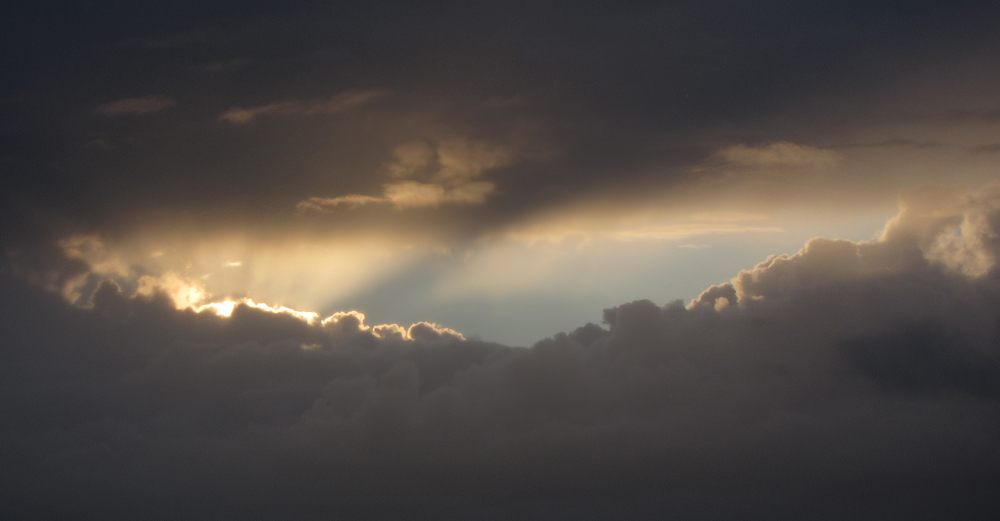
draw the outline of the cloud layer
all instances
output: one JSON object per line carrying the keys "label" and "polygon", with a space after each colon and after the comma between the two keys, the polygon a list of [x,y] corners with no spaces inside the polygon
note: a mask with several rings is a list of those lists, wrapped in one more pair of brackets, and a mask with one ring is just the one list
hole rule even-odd
{"label": "cloud layer", "polygon": [[796,255],[773,257],[685,304],[638,301],[605,310],[605,328],[590,324],[521,349],[472,340],[436,325],[366,327],[359,313],[341,313],[321,321],[253,303],[233,303],[228,317],[181,308],[159,289],[128,296],[110,282],[102,283],[83,310],[10,276],[4,276],[0,409],[7,420],[0,429],[0,500],[11,517],[275,518],[589,518],[654,517],[931,519],[946,515],[981,520],[995,503],[1000,447],[997,441],[1000,398],[1000,273],[997,266],[1000,189],[990,188],[976,194],[911,193],[879,241],[860,243],[816,238]]}

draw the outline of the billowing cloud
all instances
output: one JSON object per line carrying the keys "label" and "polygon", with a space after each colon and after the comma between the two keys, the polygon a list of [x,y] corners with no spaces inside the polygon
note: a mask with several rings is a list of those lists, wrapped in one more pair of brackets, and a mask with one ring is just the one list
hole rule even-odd
{"label": "billowing cloud", "polygon": [[516,157],[510,148],[464,139],[442,140],[435,149],[422,142],[403,143],[394,150],[395,159],[388,167],[391,176],[395,181],[383,184],[383,196],[351,195],[330,198],[312,197],[298,203],[297,207],[301,210],[321,211],[328,208],[344,205],[353,208],[364,204],[381,203],[392,204],[396,209],[433,207],[448,203],[481,204],[497,187],[492,181],[482,180],[485,171],[510,165]]}
{"label": "billowing cloud", "polygon": [[100,115],[109,117],[127,115],[144,115],[159,112],[173,106],[177,105],[177,102],[172,98],[160,95],[150,95],[143,97],[122,99],[104,104],[94,109],[95,113]]}
{"label": "billowing cloud", "polygon": [[[367,326],[360,312],[340,312],[320,321],[240,301],[226,313],[180,309],[165,288],[128,297],[115,283],[103,282],[83,310],[6,275],[3,281],[4,344],[0,398],[4,499],[29,518],[100,513],[107,518],[154,512],[161,515],[268,517],[462,518],[530,511],[560,517],[588,510],[693,518],[726,501],[772,520],[878,511],[880,517],[919,518],[940,510],[978,519],[993,504],[1000,459],[996,422],[1000,393],[998,242],[1000,189],[990,187],[977,194],[926,192],[908,196],[880,239],[868,242],[815,239],[794,255],[776,256],[707,291],[690,304],[637,301],[605,310],[606,329],[592,324],[542,340],[528,350],[485,343],[432,324]],[[960,227],[963,247],[950,244]]]}
{"label": "billowing cloud", "polygon": [[278,101],[259,106],[246,108],[236,107],[230,109],[220,115],[218,119],[235,124],[247,124],[262,116],[277,115],[315,115],[319,114],[328,115],[336,114],[371,103],[387,93],[383,90],[350,90],[338,94],[328,99],[306,101],[292,100]]}

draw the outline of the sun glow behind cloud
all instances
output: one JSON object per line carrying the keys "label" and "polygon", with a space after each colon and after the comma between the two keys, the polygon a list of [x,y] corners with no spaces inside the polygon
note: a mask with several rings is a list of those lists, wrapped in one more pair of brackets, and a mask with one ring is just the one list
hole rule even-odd
{"label": "sun glow behind cloud", "polygon": [[211,302],[199,305],[191,306],[196,312],[211,311],[220,316],[230,317],[237,305],[241,305],[272,313],[289,315],[299,319],[309,324],[315,324],[320,316],[314,312],[306,312],[293,309],[283,306],[272,306],[262,303],[257,303],[250,299],[246,298],[234,301],[232,300],[226,300],[218,302]]}
{"label": "sun glow behind cloud", "polygon": [[[161,294],[169,298],[178,310],[190,309],[197,313],[211,313],[220,317],[231,318],[238,308],[244,307],[272,314],[288,316],[301,321],[308,325],[338,331],[342,333],[367,332],[380,339],[415,340],[425,340],[444,337],[464,341],[464,335],[456,330],[426,321],[419,321],[407,328],[395,323],[379,324],[371,326],[365,324],[365,314],[355,310],[335,312],[321,320],[319,312],[303,311],[280,305],[269,305],[249,298],[212,300],[199,281],[188,280],[175,272],[168,272],[158,277],[144,276],[139,280],[139,286],[133,297],[151,298]],[[311,349],[317,346],[304,344],[302,349]]]}
{"label": "sun glow behind cloud", "polygon": [[[358,327],[374,335],[408,338],[409,330],[392,322],[436,321],[487,339],[517,344],[530,342],[559,328],[591,319],[606,303],[640,296],[656,299],[689,298],[739,267],[753,264],[772,251],[792,252],[814,234],[803,236],[788,215],[778,217],[728,204],[725,209],[700,208],[686,212],[661,204],[646,203],[625,208],[580,206],[549,213],[470,240],[457,241],[447,235],[403,235],[386,232],[353,237],[216,235],[158,234],[136,234],[137,240],[105,244],[95,237],[64,240],[66,252],[102,269],[102,275],[141,295],[149,296],[158,291],[168,295],[176,307],[228,316],[240,305],[294,317],[310,324],[325,323],[342,309],[363,310],[383,324]],[[497,319],[494,326],[471,316],[467,310],[489,306],[517,321],[526,320],[534,303],[549,301],[566,303],[559,323],[517,326]],[[71,301],[86,303],[87,281],[81,277]],[[877,222],[861,236],[850,232],[849,238],[866,238],[879,226]],[[674,275],[679,269],[685,271],[682,280]]]}

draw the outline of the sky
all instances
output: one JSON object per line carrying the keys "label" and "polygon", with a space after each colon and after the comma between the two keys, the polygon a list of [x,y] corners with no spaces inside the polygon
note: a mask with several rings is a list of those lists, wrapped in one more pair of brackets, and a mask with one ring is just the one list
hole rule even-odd
{"label": "sky", "polygon": [[727,1],[337,3],[211,0],[198,2],[28,2],[0,9],[0,309],[0,473],[0,505],[16,519],[160,517],[164,519],[662,519],[900,519],[975,518],[991,506],[1000,471],[1000,193],[1000,8],[991,2]]}

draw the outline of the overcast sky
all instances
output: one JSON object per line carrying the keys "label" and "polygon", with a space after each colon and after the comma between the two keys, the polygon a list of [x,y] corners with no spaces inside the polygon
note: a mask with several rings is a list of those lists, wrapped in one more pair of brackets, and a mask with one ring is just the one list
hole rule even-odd
{"label": "overcast sky", "polygon": [[165,519],[372,517],[594,519],[628,518],[741,519],[754,508],[765,518],[913,518],[986,505],[1000,469],[1000,292],[1000,188],[1000,8],[990,2],[735,1],[334,3],[256,0],[183,2],[26,2],[0,10],[0,221],[3,390],[0,436],[0,502],[23,518],[145,516],[154,509]]}

